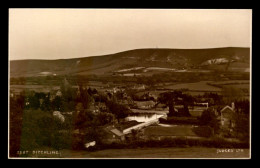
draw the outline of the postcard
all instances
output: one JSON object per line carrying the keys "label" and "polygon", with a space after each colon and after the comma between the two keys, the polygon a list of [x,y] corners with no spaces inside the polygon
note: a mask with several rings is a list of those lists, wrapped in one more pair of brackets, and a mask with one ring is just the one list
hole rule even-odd
{"label": "postcard", "polygon": [[251,159],[251,69],[252,9],[125,9],[117,8],[109,9],[97,8],[93,9],[87,8],[9,8],[9,78],[8,111],[8,159],[165,159]]}

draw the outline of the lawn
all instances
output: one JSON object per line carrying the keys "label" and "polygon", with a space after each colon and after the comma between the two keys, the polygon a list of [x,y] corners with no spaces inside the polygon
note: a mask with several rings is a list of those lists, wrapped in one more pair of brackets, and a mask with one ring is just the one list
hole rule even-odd
{"label": "lawn", "polygon": [[76,151],[66,150],[60,151],[61,153],[61,157],[64,158],[248,158],[249,156],[249,149],[243,149],[241,150],[233,149],[233,152],[224,152],[218,153],[219,149],[215,148],[194,147],[191,147],[187,148],[150,148],[128,149],[109,149],[91,152],[83,151]]}
{"label": "lawn", "polygon": [[15,92],[20,92],[27,89],[32,91],[39,92],[50,92],[52,90],[56,90],[60,89],[60,86],[56,86],[42,85],[10,85],[10,90],[14,91]]}
{"label": "lawn", "polygon": [[153,126],[147,127],[144,131],[144,135],[149,136],[197,136],[193,131],[192,129],[193,127],[189,125],[172,125],[171,127]]}
{"label": "lawn", "polygon": [[193,117],[194,116],[190,117],[168,117],[167,120],[163,119],[160,119],[160,123],[168,124],[185,125],[198,125],[199,123],[198,119],[196,118],[198,117]]}
{"label": "lawn", "polygon": [[192,91],[203,91],[210,92],[208,91],[216,92],[220,92],[221,90],[222,89],[212,86],[211,86],[206,83],[210,81],[199,81],[201,82],[191,83],[185,83],[170,85],[163,87],[166,89],[188,89]]}

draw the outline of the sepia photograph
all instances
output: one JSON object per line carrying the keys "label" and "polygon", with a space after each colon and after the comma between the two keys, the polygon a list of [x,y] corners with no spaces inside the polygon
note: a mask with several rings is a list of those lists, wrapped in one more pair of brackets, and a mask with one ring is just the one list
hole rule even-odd
{"label": "sepia photograph", "polygon": [[8,159],[15,159],[251,159],[251,111],[252,9],[174,9],[70,8],[9,8],[8,27]]}

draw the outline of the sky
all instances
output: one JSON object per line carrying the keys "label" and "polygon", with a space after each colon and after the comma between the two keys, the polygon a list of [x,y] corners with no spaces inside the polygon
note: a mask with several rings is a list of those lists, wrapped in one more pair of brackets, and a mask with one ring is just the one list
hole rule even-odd
{"label": "sky", "polygon": [[142,48],[181,48],[185,49],[198,48],[239,47],[251,47],[251,41],[252,10],[246,9],[180,9],[25,9],[18,9],[14,8],[9,10],[9,60],[34,59],[60,59],[84,57],[111,54],[127,50]]}

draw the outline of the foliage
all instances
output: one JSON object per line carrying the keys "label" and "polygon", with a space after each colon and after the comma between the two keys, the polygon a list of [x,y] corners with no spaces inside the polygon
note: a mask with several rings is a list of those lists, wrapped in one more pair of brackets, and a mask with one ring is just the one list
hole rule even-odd
{"label": "foliage", "polygon": [[118,120],[122,119],[126,117],[127,117],[130,112],[130,111],[126,105],[120,104],[113,101],[108,101],[107,100],[106,105],[110,113],[114,114]]}
{"label": "foliage", "polygon": [[215,134],[218,133],[218,132],[220,128],[220,122],[217,118],[217,117],[213,108],[209,108],[209,109],[203,111],[202,115],[199,117],[199,121],[201,125],[210,126],[212,128],[213,128]]}
{"label": "foliage", "polygon": [[225,103],[226,104],[230,104],[235,101],[240,100],[241,100],[241,99],[243,96],[244,95],[242,90],[238,88],[227,86],[225,87],[223,87],[222,90],[223,95],[223,99]]}
{"label": "foliage", "polygon": [[235,120],[235,124],[236,123],[234,128],[235,136],[241,140],[247,142],[249,142],[250,134],[250,118],[248,113],[244,114],[240,114],[236,113],[234,117]]}
{"label": "foliage", "polygon": [[52,109],[55,110],[61,110],[62,104],[61,106],[62,102],[62,98],[60,96],[56,96],[52,102],[51,105],[52,103]]}
{"label": "foliage", "polygon": [[168,117],[167,120],[162,118],[159,119],[160,123],[167,124],[172,124],[187,125],[198,125],[199,123],[197,118],[195,117],[176,117],[172,116],[174,117]]}
{"label": "foliage", "polygon": [[171,117],[169,116],[174,116],[175,112],[174,107],[174,103],[177,99],[177,98],[181,96],[182,93],[179,91],[174,91],[172,92],[165,92],[160,94],[157,100],[158,100],[158,102],[165,104],[169,107],[169,112],[168,116]]}
{"label": "foliage", "polygon": [[80,93],[78,97],[77,98],[77,102],[81,102],[84,108],[85,109],[89,108],[91,102],[93,101],[91,96],[89,95],[88,90],[81,85],[79,87],[79,91]]}
{"label": "foliage", "polygon": [[[160,94],[157,100],[158,100],[158,102],[165,104],[169,107],[169,112],[168,116],[170,117],[175,115],[178,116],[190,116],[189,110],[188,107],[189,105],[193,105],[194,101],[194,98],[190,95],[181,93],[183,92],[179,90],[176,90],[172,92],[165,92]],[[177,104],[175,103],[179,103],[183,104],[183,111],[180,111],[180,113],[176,113],[174,109],[174,104]],[[180,99],[182,100],[179,100]]]}
{"label": "foliage", "polygon": [[212,129],[210,127],[206,126],[198,126],[200,127],[195,127],[192,129],[198,136],[205,137],[211,137],[212,135]]}
{"label": "foliage", "polygon": [[159,147],[159,148],[163,147],[167,148],[168,147],[191,147],[196,146],[200,147],[221,148],[249,148],[249,143],[247,142],[234,142],[226,141],[225,139],[217,138],[210,138],[204,139],[206,138],[196,139],[191,139],[183,138],[179,137],[181,138],[165,138],[158,140],[133,140],[126,143],[126,142],[115,143],[109,144],[101,144],[98,149],[125,149],[134,148],[132,149],[138,148],[142,148],[153,147],[151,148]]}
{"label": "foliage", "polygon": [[22,132],[22,119],[24,108],[25,103],[25,99],[24,96],[20,95],[16,98],[10,97],[10,116],[9,121],[10,125],[9,130],[10,131],[9,142],[10,156],[17,156],[17,151],[20,150],[20,139]]}
{"label": "foliage", "polygon": [[248,115],[250,111],[250,104],[249,100],[243,99],[245,100],[241,99],[243,100],[235,100],[234,102],[237,114],[238,113],[246,114]]}
{"label": "foliage", "polygon": [[57,138],[60,137],[59,132],[63,127],[64,126],[60,123],[55,121],[51,113],[47,113],[40,110],[25,110],[23,114],[22,133],[20,146],[21,150],[33,150],[43,146],[46,146],[58,149],[62,146],[57,146],[57,141],[60,143],[65,140],[62,138]]}
{"label": "foliage", "polygon": [[104,112],[100,112],[102,113],[98,113],[95,119],[94,123],[97,125],[101,126],[113,123],[115,120],[115,115],[114,115],[110,113]]}

